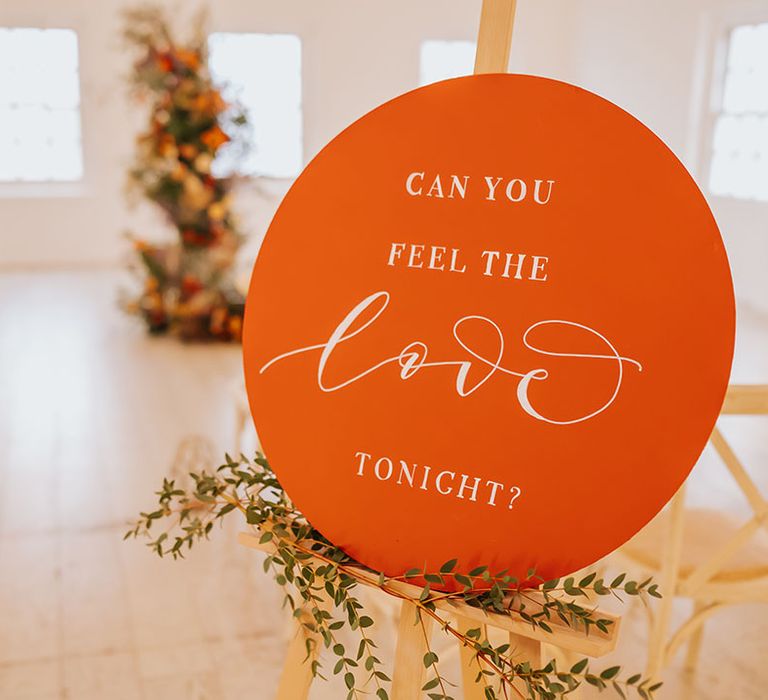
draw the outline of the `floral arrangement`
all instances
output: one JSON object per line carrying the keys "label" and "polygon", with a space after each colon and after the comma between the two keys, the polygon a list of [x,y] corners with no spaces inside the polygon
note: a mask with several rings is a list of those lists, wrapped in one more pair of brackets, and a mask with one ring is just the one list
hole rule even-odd
{"label": "floral arrangement", "polygon": [[160,207],[176,230],[177,239],[159,245],[132,236],[136,256],[134,268],[144,284],[138,297],[124,302],[125,309],[142,317],[151,333],[173,332],[184,339],[240,340],[244,300],[232,282],[232,267],[241,239],[231,207],[234,177],[218,177],[211,171],[220,149],[228,149],[236,155],[245,151],[246,117],[238,107],[227,103],[213,82],[207,66],[206,42],[201,20],[193,40],[181,45],[173,39],[162,11],[151,7],[126,12],[125,40],[139,53],[132,70],[132,89],[137,98],[150,104],[149,126],[138,136],[135,163],[129,174],[129,186]]}
{"label": "floral arrangement", "polygon": [[[361,584],[372,585],[393,596],[412,602],[418,612],[414,625],[430,617],[441,630],[472,650],[480,668],[475,682],[481,683],[486,700],[515,697],[536,700],[560,700],[583,684],[627,698],[631,693],[644,700],[651,700],[661,684],[635,674],[626,676],[618,665],[594,673],[585,657],[568,668],[560,668],[554,659],[540,668],[511,659],[509,644],[495,645],[483,636],[480,627],[461,631],[449,615],[443,613],[444,602],[460,602],[498,614],[515,617],[549,634],[555,617],[574,629],[606,631],[612,620],[600,618],[589,601],[601,596],[662,597],[650,579],[638,583],[621,574],[607,582],[593,573],[580,577],[544,581],[531,570],[519,578],[481,566],[461,574],[456,559],[445,563],[438,571],[430,572],[415,568],[394,579],[368,570],[322,536],[292,504],[263,455],[257,454],[254,460],[229,458],[213,473],[190,473],[192,487],[186,490],[167,478],[158,492],[158,508],[142,515],[124,538],[146,537],[149,545],[159,556],[180,557],[197,542],[206,539],[217,521],[235,511],[260,534],[260,543],[271,549],[262,566],[285,591],[284,604],[307,630],[307,659],[314,676],[324,677],[321,643],[333,660],[332,673],[343,676],[348,700],[374,695],[379,700],[389,700],[389,677],[377,655],[377,647],[370,633],[375,621],[366,614],[355,589]],[[453,700],[449,689],[454,685],[443,675],[438,655],[429,647],[422,661],[430,676],[422,688],[431,700]],[[348,649],[339,635],[346,628],[358,636],[354,649]],[[403,593],[402,581],[417,584],[414,594]],[[169,524],[160,534],[154,524],[164,520]],[[537,605],[529,604],[535,594]]]}

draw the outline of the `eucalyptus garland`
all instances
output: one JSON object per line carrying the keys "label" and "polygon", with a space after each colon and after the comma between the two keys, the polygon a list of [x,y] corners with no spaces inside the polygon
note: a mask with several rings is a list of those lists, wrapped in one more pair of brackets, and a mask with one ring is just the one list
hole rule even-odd
{"label": "eucalyptus garland", "polygon": [[[306,653],[313,675],[324,679],[326,670],[320,655],[323,647],[331,652],[333,674],[341,675],[348,691],[346,700],[354,700],[373,693],[380,700],[388,700],[390,679],[377,655],[377,647],[369,632],[375,621],[366,614],[355,590],[361,584],[372,585],[393,596],[410,601],[418,609],[414,624],[422,624],[431,617],[445,633],[473,651],[479,670],[475,681],[482,685],[487,700],[515,697],[533,700],[558,700],[584,684],[611,691],[624,699],[631,694],[650,700],[661,685],[637,674],[626,676],[619,665],[593,672],[586,657],[568,668],[560,668],[554,659],[539,669],[511,659],[509,644],[495,645],[485,638],[480,627],[460,631],[445,610],[445,602],[461,602],[485,611],[517,618],[549,634],[555,617],[567,626],[587,632],[594,628],[606,633],[613,620],[600,618],[588,604],[596,596],[662,597],[650,579],[638,583],[621,574],[607,582],[593,573],[580,578],[543,580],[531,569],[522,579],[481,566],[466,573],[459,573],[457,560],[448,561],[436,572],[415,568],[393,579],[367,569],[322,536],[292,504],[263,455],[258,452],[254,460],[229,458],[213,473],[190,473],[190,488],[182,488],[167,478],[158,492],[158,509],[142,514],[125,538],[144,537],[159,556],[182,557],[196,542],[207,539],[216,522],[235,511],[260,532],[260,543],[271,549],[262,566],[284,590],[284,603],[307,632]],[[454,686],[441,673],[439,656],[431,649],[426,633],[428,651],[422,660],[429,676],[423,688],[431,700],[454,700],[448,689]],[[341,630],[351,630],[359,640],[351,650],[340,638]],[[418,584],[412,595],[402,582]],[[166,529],[159,533],[161,520],[167,523]]]}

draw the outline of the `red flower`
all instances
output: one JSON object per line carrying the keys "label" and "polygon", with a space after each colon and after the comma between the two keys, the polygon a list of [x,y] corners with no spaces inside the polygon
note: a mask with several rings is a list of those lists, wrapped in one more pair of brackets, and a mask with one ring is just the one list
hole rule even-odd
{"label": "red flower", "polygon": [[186,274],[183,278],[181,284],[181,290],[183,295],[188,297],[193,295],[203,289],[203,285],[201,281],[192,275]]}

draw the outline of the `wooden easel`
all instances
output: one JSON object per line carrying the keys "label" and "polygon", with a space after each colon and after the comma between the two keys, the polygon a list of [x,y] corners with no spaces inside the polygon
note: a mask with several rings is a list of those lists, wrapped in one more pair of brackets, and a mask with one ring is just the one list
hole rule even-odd
{"label": "wooden easel", "polygon": [[[555,619],[549,620],[553,633],[544,632],[521,619],[492,613],[464,604],[436,602],[438,611],[454,618],[459,632],[480,627],[487,636],[488,630],[498,630],[509,636],[511,657],[517,662],[527,661],[535,668],[541,667],[544,646],[549,656],[561,655],[567,663],[571,655],[601,657],[614,649],[618,639],[620,618],[603,611],[595,611],[600,617],[613,621],[606,633],[593,628],[587,636],[583,629],[576,630]],[[426,637],[432,633],[433,619],[422,616],[422,624],[416,624],[418,608],[408,600],[402,600],[400,607],[391,695],[391,700],[422,700],[426,669],[422,661],[427,649]],[[516,0],[483,0],[474,73],[502,73],[507,71],[516,4]],[[305,662],[307,630],[297,622],[280,677],[276,700],[306,700],[313,680],[310,664]],[[462,686],[465,700],[484,700],[483,686],[475,682],[479,668],[471,648],[461,646],[459,650],[462,672]],[[257,533],[240,533],[238,540],[242,545],[271,553],[270,545],[261,545]],[[421,589],[405,582],[393,584],[399,591],[417,599]],[[376,576],[361,569],[360,574],[370,580],[371,587],[375,588]]]}
{"label": "wooden easel", "polygon": [[[455,619],[457,628],[461,633],[473,628],[480,628],[486,637],[491,629],[508,635],[511,658],[516,662],[528,661],[533,668],[537,668],[554,656],[559,656],[569,665],[576,656],[596,658],[606,655],[614,649],[618,640],[620,618],[600,610],[594,611],[597,616],[612,621],[605,632],[593,628],[587,635],[582,628],[574,629],[553,616],[548,622],[552,629],[551,633],[544,632],[519,618],[487,612],[463,603],[439,601],[435,605],[439,612]],[[433,620],[421,615],[422,624],[416,624],[418,608],[409,600],[403,600],[400,607],[392,684],[390,696],[392,700],[422,700],[426,669],[422,661],[428,650],[427,639],[432,634]],[[288,648],[275,700],[306,700],[313,680],[310,664],[306,662],[306,641],[310,633],[297,621],[295,631]],[[485,700],[483,686],[475,682],[479,668],[472,649],[459,646],[464,700]],[[261,544],[259,533],[239,533],[239,544],[271,554],[275,549],[269,544]],[[422,588],[404,582],[389,582],[397,592],[417,599]],[[358,569],[361,578],[368,580],[371,587],[376,589],[377,576],[363,569]],[[531,598],[540,598],[536,591],[531,591]],[[318,649],[322,647],[322,641],[316,639]],[[571,693],[569,697],[578,698],[577,693]],[[543,660],[545,651],[548,658]]]}

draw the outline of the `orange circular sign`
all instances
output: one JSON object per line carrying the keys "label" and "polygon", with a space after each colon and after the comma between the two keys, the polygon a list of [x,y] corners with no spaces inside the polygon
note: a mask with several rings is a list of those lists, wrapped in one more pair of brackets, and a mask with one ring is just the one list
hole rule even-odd
{"label": "orange circular sign", "polygon": [[249,401],[264,450],[293,501],[325,536],[364,564],[392,575],[417,566],[433,570],[454,557],[465,570],[482,565],[524,576],[529,567],[550,578],[587,566],[625,542],[660,510],[687,476],[704,447],[721,406],[729,374],[734,339],[734,303],[729,268],[718,228],[700,190],[672,152],[638,120],[597,95],[561,82],[522,75],[486,75],[449,80],[410,92],[377,108],[344,130],[311,162],[286,195],[270,227],[255,266],[246,306],[244,356]]}

